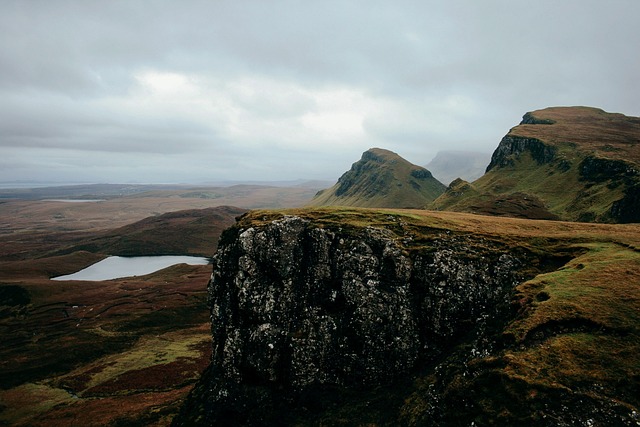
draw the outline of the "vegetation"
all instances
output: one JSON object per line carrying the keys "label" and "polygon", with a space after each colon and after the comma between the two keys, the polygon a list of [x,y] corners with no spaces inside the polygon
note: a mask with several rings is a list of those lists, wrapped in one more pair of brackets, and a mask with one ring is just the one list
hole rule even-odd
{"label": "vegetation", "polygon": [[353,164],[352,168],[343,175],[333,187],[318,192],[308,205],[313,206],[323,206],[332,205],[370,207],[396,207],[421,208],[444,192],[445,186],[434,178],[428,170],[410,163],[393,152],[377,148],[373,148],[364,153],[361,160]]}
{"label": "vegetation", "polygon": [[492,217],[460,213],[413,210],[337,208],[256,211],[240,218],[239,227],[250,227],[288,215],[302,216],[323,227],[356,233],[363,227],[383,228],[395,234],[406,250],[428,247],[431,241],[449,233],[472,236],[477,244],[499,244],[512,254],[536,254],[539,264],[525,267],[526,280],[514,290],[511,315],[503,319],[495,319],[495,329],[483,344],[464,339],[447,355],[435,363],[420,368],[413,378],[388,387],[359,391],[334,390],[319,411],[294,412],[291,424],[353,424],[392,425],[400,421],[407,424],[472,425],[591,425],[636,425],[640,403],[640,361],[635,356],[640,349],[640,225],[599,224]]}
{"label": "vegetation", "polygon": [[[573,221],[634,222],[640,218],[634,193],[640,182],[640,118],[608,113],[598,109],[582,107],[556,107],[528,113],[522,123],[509,131],[495,152],[486,174],[462,190],[458,181],[430,206],[434,209],[462,211],[542,219],[560,219]],[[625,206],[625,214],[619,213],[621,204]]]}
{"label": "vegetation", "polygon": [[[83,232],[67,232],[21,229],[21,223],[8,222],[14,229],[0,236],[0,337],[3,343],[0,352],[0,425],[31,426],[74,425],[168,425],[185,397],[209,362],[211,351],[210,323],[206,302],[206,285],[211,273],[211,266],[176,265],[145,276],[124,278],[101,282],[51,282],[49,277],[72,273],[112,254],[171,253],[175,251],[211,256],[219,235],[244,209],[222,207],[208,209],[180,211],[152,217],[115,230],[95,230],[93,235]],[[32,221],[41,221],[42,217],[34,215]]]}
{"label": "vegetation", "polygon": [[[478,244],[536,261],[522,267],[523,282],[514,290],[509,314],[493,320],[483,343],[464,336],[449,353],[415,370],[411,376],[389,386],[366,390],[318,390],[287,414],[292,424],[307,425],[582,425],[637,425],[640,421],[640,224],[608,224],[620,220],[615,207],[626,206],[626,221],[640,222],[635,192],[640,186],[640,119],[583,107],[545,109],[526,114],[521,124],[513,128],[494,155],[488,174],[471,183],[456,179],[447,190],[426,171],[385,150],[371,149],[333,187],[317,194],[310,208],[253,211],[239,218],[238,227],[250,227],[288,215],[304,217],[318,225],[356,235],[365,227],[383,228],[397,239],[404,252],[432,250],[434,241],[451,235],[464,236]],[[147,276],[100,282],[50,282],[49,277],[73,272],[112,254],[213,254],[219,235],[244,209],[226,208],[165,212],[232,204],[249,208],[300,205],[312,196],[306,188],[292,193],[273,187],[242,186],[225,189],[136,189],[124,196],[117,187],[102,188],[105,202],[76,204],[6,199],[0,209],[0,340],[0,425],[168,425],[210,359],[210,323],[205,288],[211,272],[208,266],[175,266]],[[82,188],[61,189],[60,196],[96,198]],[[400,207],[423,207],[436,199],[432,211]],[[26,196],[34,200],[44,198],[39,190]]]}

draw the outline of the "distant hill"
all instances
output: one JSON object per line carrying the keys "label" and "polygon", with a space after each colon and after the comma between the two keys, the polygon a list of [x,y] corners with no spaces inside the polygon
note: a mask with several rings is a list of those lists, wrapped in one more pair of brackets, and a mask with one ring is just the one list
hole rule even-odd
{"label": "distant hill", "polygon": [[350,170],[343,174],[333,187],[318,192],[308,205],[315,206],[342,205],[341,206],[371,207],[422,208],[432,201],[444,192],[446,186],[433,177],[427,169],[413,164],[404,159],[394,152],[378,148],[372,148],[364,153],[359,161],[353,164]]}
{"label": "distant hill", "polygon": [[424,167],[431,172],[436,179],[443,183],[448,184],[457,178],[463,179],[467,181],[472,181],[481,177],[484,173],[490,161],[491,157],[490,153],[470,151],[441,151]]}
{"label": "distant hill", "polygon": [[586,107],[553,107],[524,114],[520,124],[509,131],[494,152],[485,175],[472,183],[461,180],[452,182],[445,193],[432,204],[430,208],[530,218],[594,222],[640,222],[640,118],[605,112],[601,109]]}
{"label": "distant hill", "polygon": [[157,216],[153,216],[119,228],[107,231],[73,246],[60,250],[57,254],[62,254],[81,251],[123,256],[158,255],[189,255],[212,256],[216,249],[218,239],[223,230],[234,223],[236,217],[246,212],[246,209],[227,206],[221,206],[203,209],[194,209],[171,212]]}

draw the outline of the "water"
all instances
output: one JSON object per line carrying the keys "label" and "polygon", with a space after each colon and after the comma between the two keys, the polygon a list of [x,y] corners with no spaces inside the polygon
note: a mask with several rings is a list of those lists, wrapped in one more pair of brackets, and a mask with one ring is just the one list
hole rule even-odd
{"label": "water", "polygon": [[86,203],[101,202],[106,200],[104,199],[45,199],[42,201],[56,202],[77,203]]}
{"label": "water", "polygon": [[109,280],[118,278],[145,275],[173,265],[183,263],[193,265],[205,265],[209,263],[208,259],[203,257],[183,256],[157,256],[123,257],[113,256],[107,258],[73,274],[52,278],[52,280],[74,280],[97,281]]}

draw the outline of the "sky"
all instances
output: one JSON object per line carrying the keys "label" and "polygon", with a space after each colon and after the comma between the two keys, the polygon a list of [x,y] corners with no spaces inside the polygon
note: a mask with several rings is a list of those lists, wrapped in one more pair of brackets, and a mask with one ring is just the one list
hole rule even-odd
{"label": "sky", "polygon": [[425,165],[441,150],[467,150],[490,153],[526,112],[552,106],[584,105],[640,117],[640,0],[562,0],[330,1],[61,0],[1,0],[0,12],[0,182],[17,181],[141,183],[196,183],[251,180],[272,181],[304,179],[335,180],[370,147],[388,148],[415,164]]}

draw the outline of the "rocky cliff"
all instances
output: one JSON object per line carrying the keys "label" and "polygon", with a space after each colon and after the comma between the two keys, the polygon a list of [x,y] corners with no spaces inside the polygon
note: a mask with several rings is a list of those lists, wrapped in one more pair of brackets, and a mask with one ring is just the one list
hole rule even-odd
{"label": "rocky cliff", "polygon": [[[483,372],[482,383],[495,381],[493,369],[508,364],[494,357],[514,340],[501,332],[514,314],[513,298],[520,283],[539,272],[553,270],[578,254],[581,249],[560,248],[557,241],[533,239],[546,245],[543,251],[526,243],[514,245],[511,239],[492,234],[465,232],[407,213],[335,210],[293,212],[289,214],[258,212],[245,216],[222,235],[209,288],[213,343],[213,363],[176,420],[174,425],[281,425],[358,423],[448,425],[453,420],[469,422],[475,418],[464,411],[458,413],[452,400],[468,380],[460,377],[474,358],[494,359]],[[547,412],[554,413],[554,403]]]}
{"label": "rocky cliff", "polygon": [[432,204],[431,208],[545,219],[559,219],[595,222],[640,222],[640,205],[636,202],[640,183],[640,118],[605,112],[599,109],[584,107],[556,107],[526,113],[519,125],[511,129],[495,150],[485,175],[472,183],[473,191],[462,194],[453,187]]}

